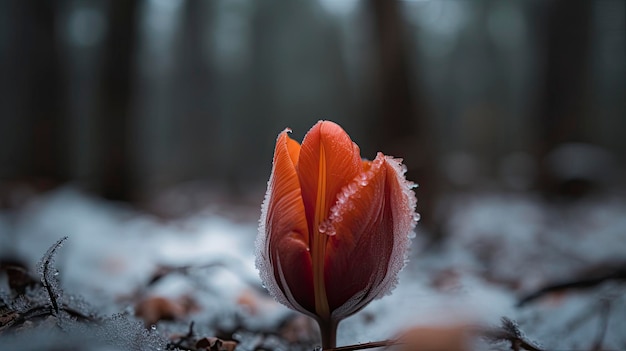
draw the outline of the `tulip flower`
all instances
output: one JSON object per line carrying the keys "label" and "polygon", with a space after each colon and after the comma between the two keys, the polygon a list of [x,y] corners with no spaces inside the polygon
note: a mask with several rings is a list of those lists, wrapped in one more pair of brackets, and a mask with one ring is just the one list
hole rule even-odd
{"label": "tulip flower", "polygon": [[400,160],[378,153],[373,161],[362,160],[359,148],[339,125],[329,121],[319,121],[306,135],[301,145],[289,137],[289,128],[280,133],[276,142],[272,171],[263,205],[256,245],[256,264],[264,285],[275,299],[288,307],[314,318],[320,327],[323,348],[335,347],[337,327],[340,321],[364,308],[369,302],[390,292],[397,283],[397,275],[405,264],[411,235],[418,219],[413,183],[407,181],[404,175],[406,168]]}

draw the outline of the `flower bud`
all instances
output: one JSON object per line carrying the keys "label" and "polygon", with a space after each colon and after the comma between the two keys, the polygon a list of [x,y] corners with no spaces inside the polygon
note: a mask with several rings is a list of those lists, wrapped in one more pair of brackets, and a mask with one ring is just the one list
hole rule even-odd
{"label": "flower bud", "polygon": [[359,148],[339,125],[329,121],[319,121],[306,135],[301,145],[288,136],[288,129],[280,133],[276,142],[272,171],[263,205],[256,245],[256,264],[263,282],[273,297],[286,306],[313,317],[321,327],[323,347],[334,347],[336,329],[339,321],[359,311],[371,301],[390,292],[397,282],[397,276],[405,263],[411,235],[418,218],[415,212],[416,198],[412,189],[416,186],[404,178],[406,168],[400,160],[378,153],[373,161],[362,160]]}

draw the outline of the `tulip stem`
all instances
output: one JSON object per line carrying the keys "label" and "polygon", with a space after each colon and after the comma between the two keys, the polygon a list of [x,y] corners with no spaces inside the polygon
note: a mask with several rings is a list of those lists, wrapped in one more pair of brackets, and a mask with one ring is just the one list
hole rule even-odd
{"label": "tulip stem", "polygon": [[330,320],[317,320],[318,325],[320,330],[322,341],[322,350],[331,349],[336,347],[337,330],[339,322]]}

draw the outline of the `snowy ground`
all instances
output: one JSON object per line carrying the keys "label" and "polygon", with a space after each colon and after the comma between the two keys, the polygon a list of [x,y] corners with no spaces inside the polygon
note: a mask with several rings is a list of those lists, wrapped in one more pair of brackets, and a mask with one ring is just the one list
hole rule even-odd
{"label": "snowy ground", "polygon": [[[549,350],[626,350],[626,284],[624,279],[608,281],[585,290],[567,290],[548,295],[516,308],[520,297],[546,285],[598,276],[626,265],[626,201],[621,197],[583,200],[573,204],[549,204],[534,196],[517,194],[465,194],[448,197],[450,207],[445,229],[450,237],[437,245],[427,245],[418,229],[409,264],[402,272],[398,286],[391,295],[373,303],[340,324],[338,345],[343,345],[388,339],[411,327],[462,324],[482,326],[499,325],[501,316],[516,320],[529,339]],[[60,237],[69,237],[56,254],[56,266],[64,293],[73,298],[82,297],[99,316],[109,316],[102,328],[113,328],[130,340],[156,338],[159,342],[128,346],[137,349],[163,348],[174,333],[186,333],[192,320],[197,334],[211,336],[230,331],[240,342],[237,350],[254,349],[256,333],[283,330],[288,319],[298,340],[316,338],[308,321],[295,322],[292,312],[274,302],[263,292],[254,265],[253,248],[257,222],[253,220],[236,220],[212,210],[201,211],[187,218],[166,221],[121,205],[91,197],[71,188],[63,188],[38,197],[20,210],[0,212],[0,258],[16,257],[29,265],[34,273],[39,259]],[[138,330],[133,317],[141,302],[157,296],[178,304],[174,311],[175,321],[158,321],[144,331]],[[22,349],[40,349],[41,345],[26,337],[10,337],[3,331],[0,317],[0,345],[18,346]],[[123,350],[129,342],[114,343],[109,349],[93,342],[93,346],[74,349]],[[160,267],[187,267],[151,282]],[[507,349],[508,345],[477,344],[476,348]],[[0,270],[0,289],[7,293],[7,279]],[[275,340],[274,349],[290,349],[284,340]],[[283,339],[289,337],[287,332],[280,332]],[[148,306],[147,311],[159,310]]]}

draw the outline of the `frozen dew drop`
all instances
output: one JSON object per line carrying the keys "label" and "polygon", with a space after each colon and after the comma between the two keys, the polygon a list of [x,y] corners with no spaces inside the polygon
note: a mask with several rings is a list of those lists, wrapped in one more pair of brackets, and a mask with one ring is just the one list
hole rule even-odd
{"label": "frozen dew drop", "polygon": [[319,223],[318,229],[319,233],[323,234],[326,233],[326,232],[328,228],[328,225],[325,220],[324,222]]}
{"label": "frozen dew drop", "polygon": [[421,219],[421,215],[418,213],[414,213],[413,215],[413,219],[416,223],[417,222]]}
{"label": "frozen dew drop", "polygon": [[157,330],[157,326],[153,324],[153,325],[150,326],[150,330],[152,331],[156,331]]}
{"label": "frozen dew drop", "polygon": [[357,192],[357,185],[354,183],[350,183],[348,186],[348,197],[352,195]]}
{"label": "frozen dew drop", "polygon": [[[329,236],[332,236],[336,234],[334,226],[328,221],[330,220],[324,220],[324,221],[320,223],[318,229],[320,234],[325,234]],[[333,220],[337,220],[336,216]],[[339,220],[341,220],[341,217],[339,217]]]}
{"label": "frozen dew drop", "polygon": [[342,191],[340,194],[339,192],[337,203],[341,204],[345,203],[347,198],[345,194]]}
{"label": "frozen dew drop", "polygon": [[411,239],[415,238],[416,236],[416,234],[414,230],[411,230],[408,235],[408,238]]}
{"label": "frozen dew drop", "polygon": [[359,177],[358,184],[363,187],[367,186],[368,182],[370,178],[370,174],[371,172],[367,171],[369,172],[361,173]]}

